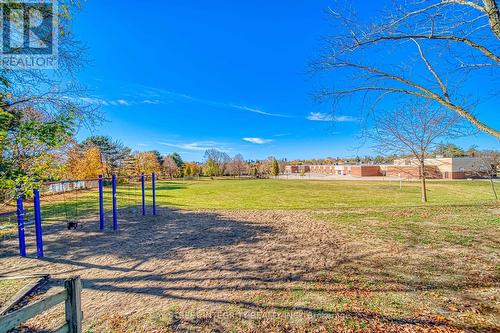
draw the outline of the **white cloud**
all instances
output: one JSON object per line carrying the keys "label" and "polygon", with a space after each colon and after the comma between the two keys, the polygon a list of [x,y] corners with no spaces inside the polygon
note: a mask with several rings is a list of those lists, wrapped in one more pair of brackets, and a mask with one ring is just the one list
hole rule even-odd
{"label": "white cloud", "polygon": [[[175,100],[187,101],[213,107],[227,109],[234,109],[253,113],[265,116],[291,118],[295,116],[286,114],[268,112],[257,108],[224,101],[220,101],[209,99],[200,98],[186,94],[159,88],[137,84],[130,85],[125,83],[124,88],[123,95],[129,97],[126,99],[122,98],[116,99],[93,97],[89,97],[86,102],[103,106],[129,106],[143,104],[162,104],[169,103]],[[81,101],[84,101],[82,97]]]}
{"label": "white cloud", "polygon": [[142,101],[142,103],[147,104],[160,104],[160,102],[161,101],[157,100],[146,99]]}
{"label": "white cloud", "polygon": [[98,97],[78,97],[66,96],[65,98],[74,102],[77,103],[89,104],[101,106],[107,106],[111,105],[116,106],[121,105],[126,106],[130,106],[131,104],[130,102],[124,99],[106,99]]}
{"label": "white cloud", "polygon": [[214,107],[236,109],[266,116],[281,117],[294,117],[290,115],[267,112],[257,108],[226,102],[200,98],[186,94],[159,88],[142,85],[137,85],[134,89],[136,92],[135,94],[142,97],[142,103],[151,104],[150,102],[154,102],[154,104],[158,104],[175,99],[179,99]]}
{"label": "white cloud", "polygon": [[[90,97],[80,97],[76,99],[84,103],[91,104],[102,104],[104,101],[102,99]],[[70,99],[74,100],[74,98],[70,97],[67,98]]]}
{"label": "white cloud", "polygon": [[242,110],[263,115],[277,117],[288,117],[286,118],[292,117],[289,115],[273,113],[266,112],[259,109],[249,107],[245,106],[235,105],[236,104],[231,104],[227,106]]}
{"label": "white cloud", "polygon": [[217,149],[223,151],[229,151],[232,149],[228,147],[226,147],[222,144],[212,141],[200,141],[198,142],[181,143],[163,142],[158,142],[158,144],[164,145],[169,147],[178,148],[183,150],[194,151],[203,151],[211,149]]}
{"label": "white cloud", "polygon": [[355,117],[349,116],[343,115],[345,116],[336,116],[334,117],[334,121],[339,122],[355,122],[359,121],[359,119]]}
{"label": "white cloud", "polygon": [[121,105],[129,106],[130,104],[129,102],[123,99],[120,99],[116,100],[117,103]]}
{"label": "white cloud", "polygon": [[142,143],[138,143],[137,146],[143,147],[148,146],[148,144]]}
{"label": "white cloud", "polygon": [[338,116],[332,115],[334,114],[329,114],[317,112],[310,112],[310,114],[306,117],[308,120],[315,121],[323,121],[344,122],[355,122],[359,119],[351,116],[344,115]]}
{"label": "white cloud", "polygon": [[250,142],[256,144],[263,144],[268,143],[274,141],[271,139],[267,139],[256,137],[247,137],[245,138],[241,138],[245,141]]}

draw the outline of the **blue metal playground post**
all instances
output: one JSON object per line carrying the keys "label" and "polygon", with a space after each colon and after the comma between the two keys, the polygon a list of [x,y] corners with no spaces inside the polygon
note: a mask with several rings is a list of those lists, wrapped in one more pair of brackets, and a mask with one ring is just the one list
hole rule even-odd
{"label": "blue metal playground post", "polygon": [[99,175],[99,215],[100,219],[99,224],[99,228],[101,231],[104,230],[105,224],[105,216],[104,207],[103,188],[103,176],[101,175]]}
{"label": "blue metal playground post", "polygon": [[146,213],[145,198],[145,178],[144,173],[141,173],[141,178],[142,196],[142,214],[144,217]]}
{"label": "blue metal playground post", "polygon": [[35,227],[36,241],[37,251],[37,255],[40,259],[44,257],[43,246],[42,223],[41,215],[40,200],[40,195],[39,190],[35,188],[34,190],[33,188],[34,198],[34,207]]}
{"label": "blue metal playground post", "polygon": [[112,192],[113,220],[113,230],[118,230],[117,211],[117,202],[116,183],[116,176],[114,173],[112,176]]}
{"label": "blue metal playground post", "polygon": [[152,176],[152,197],[153,211],[153,215],[156,215],[156,198],[155,181],[155,174],[153,171]]}
{"label": "blue metal playground post", "polygon": [[17,188],[19,189],[19,193],[17,199],[17,210],[18,228],[19,250],[19,252],[20,256],[25,257],[26,255],[25,232],[24,227],[24,216],[25,214],[23,204],[23,193],[20,186]]}

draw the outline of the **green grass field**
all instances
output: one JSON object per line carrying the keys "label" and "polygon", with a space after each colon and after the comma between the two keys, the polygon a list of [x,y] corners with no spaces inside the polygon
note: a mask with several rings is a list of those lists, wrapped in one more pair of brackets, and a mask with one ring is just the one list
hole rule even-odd
{"label": "green grass field", "polygon": [[[181,208],[228,209],[307,209],[345,207],[365,207],[408,206],[421,205],[419,182],[404,182],[400,191],[399,182],[381,181],[316,181],[294,180],[206,180],[194,181],[160,182],[157,187],[158,193],[157,201],[159,205],[163,205]],[[484,181],[430,181],[428,187],[429,205],[453,205],[487,203],[492,203],[494,198],[489,183]]]}
{"label": "green grass field", "polygon": [[[158,181],[156,194],[157,206],[185,209],[321,209],[349,207],[384,207],[421,206],[419,182],[403,182],[402,189],[398,181],[331,181],[297,180],[246,180],[230,179],[216,180],[205,179],[198,181]],[[429,181],[428,186],[428,202],[425,206],[491,204],[495,203],[489,182],[476,180],[474,181]],[[68,220],[98,214],[99,205],[97,189],[85,191],[73,192],[63,194],[42,196],[42,214],[45,220]],[[118,184],[117,201],[119,208],[135,207],[139,208],[141,203],[139,183],[133,184]],[[15,228],[15,206],[10,206],[10,220],[0,217],[0,225],[10,225]],[[108,185],[105,189],[105,206],[107,211],[111,211],[111,189]],[[32,216],[31,200],[26,200],[25,205],[28,221]],[[146,186],[146,205],[152,205],[151,188]]]}

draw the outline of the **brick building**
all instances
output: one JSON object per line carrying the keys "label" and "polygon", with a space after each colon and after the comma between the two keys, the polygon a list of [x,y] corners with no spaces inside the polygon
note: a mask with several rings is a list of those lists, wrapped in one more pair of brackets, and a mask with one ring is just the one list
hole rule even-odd
{"label": "brick building", "polygon": [[[420,167],[415,165],[384,165],[380,167],[382,176],[393,177],[397,177],[405,179],[418,179],[420,176]],[[430,165],[425,167],[427,178],[432,179],[438,179],[443,178],[442,174],[437,166]]]}
{"label": "brick building", "polygon": [[285,172],[286,174],[297,173],[306,173],[311,172],[310,167],[309,165],[288,165],[286,166],[285,167]]}
{"label": "brick building", "polygon": [[[477,178],[488,176],[496,167],[492,159],[473,157],[456,157],[454,158],[433,158],[425,160],[427,174],[429,178],[454,179]],[[418,161],[415,159],[399,159],[394,161],[394,167],[397,168],[405,167],[418,169]]]}
{"label": "brick building", "polygon": [[380,166],[376,165],[353,165],[355,166],[351,166],[351,175],[354,176],[359,177],[378,176],[382,176],[381,170]]}
{"label": "brick building", "polygon": [[[371,165],[356,165],[344,164],[287,166],[285,172],[288,173],[295,173],[308,172],[316,174],[335,175],[349,175],[355,177],[375,177],[379,176],[396,177],[406,179],[418,179],[420,174],[418,162],[416,159],[397,159],[393,164]],[[458,179],[486,177],[495,167],[492,160],[483,158],[469,157],[459,157],[455,158],[436,158],[426,159],[425,164],[427,178],[434,179]]]}

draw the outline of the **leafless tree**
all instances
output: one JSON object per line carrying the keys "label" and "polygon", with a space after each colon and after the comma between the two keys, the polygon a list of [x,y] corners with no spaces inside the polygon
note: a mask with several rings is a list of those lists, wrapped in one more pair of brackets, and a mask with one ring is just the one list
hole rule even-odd
{"label": "leafless tree", "polygon": [[164,157],[162,165],[163,173],[169,177],[171,179],[176,176],[179,175],[180,169],[177,165],[174,159],[170,156],[165,156],[167,157]]}
{"label": "leafless tree", "polygon": [[262,175],[269,176],[273,174],[273,162],[275,161],[275,157],[273,156],[269,156],[268,158],[262,161],[261,162],[259,165],[259,173]]}
{"label": "leafless tree", "polygon": [[284,174],[285,173],[286,167],[288,163],[286,159],[280,159],[279,161],[278,159],[279,169],[281,174]]}
{"label": "leafless tree", "polygon": [[393,110],[378,114],[375,119],[375,127],[371,135],[372,139],[376,142],[376,149],[385,154],[410,155],[415,159],[419,168],[419,177],[421,181],[421,194],[422,202],[427,202],[426,176],[427,176],[425,160],[433,149],[440,139],[455,136],[461,133],[459,126],[459,116],[452,112],[432,107],[428,104],[412,103]]}
{"label": "leafless tree", "polygon": [[230,175],[240,177],[247,169],[247,164],[241,154],[236,154],[227,165],[227,169]]}
{"label": "leafless tree", "polygon": [[230,158],[227,153],[220,151],[216,149],[210,149],[205,151],[204,159],[206,160],[205,165],[209,169],[214,169],[208,172],[215,176],[220,176],[225,174]]}
{"label": "leafless tree", "polygon": [[[326,49],[323,56],[313,66],[315,70],[329,72],[333,71],[337,74],[333,89],[326,89],[318,94],[320,98],[333,97],[335,107],[343,98],[355,95],[360,98],[365,115],[378,109],[386,98],[407,97],[428,100],[434,102],[466,119],[480,130],[500,139],[500,132],[477,118],[474,113],[474,105],[492,96],[497,97],[499,92],[498,87],[500,56],[500,14],[497,0],[421,0],[417,1],[395,1],[388,11],[383,13],[378,22],[366,24],[366,20],[358,18],[349,1],[345,1],[345,7],[330,8],[329,13],[335,20],[335,34],[326,38]],[[478,78],[476,71],[481,71],[482,86],[471,92],[466,83]]]}
{"label": "leafless tree", "polygon": [[495,187],[494,180],[497,176],[498,171],[498,167],[500,164],[500,152],[496,151],[484,151],[479,154],[480,162],[479,168],[475,170],[476,175],[480,177],[488,177],[491,186],[492,192],[496,200],[498,200],[498,195]]}
{"label": "leafless tree", "polygon": [[[11,113],[28,108],[32,108],[44,113],[49,122],[53,115],[70,113],[75,116],[75,121],[79,124],[90,126],[102,120],[102,116],[98,111],[100,104],[98,100],[88,97],[88,90],[76,81],[76,75],[81,68],[86,65],[88,61],[85,57],[86,51],[85,47],[76,37],[72,30],[72,19],[75,13],[80,10],[81,4],[79,0],[59,1],[59,12],[47,12],[46,15],[57,15],[53,18],[58,24],[58,66],[50,70],[23,70],[11,69],[0,66],[0,108],[5,111]],[[17,6],[14,2],[11,6]]]}

